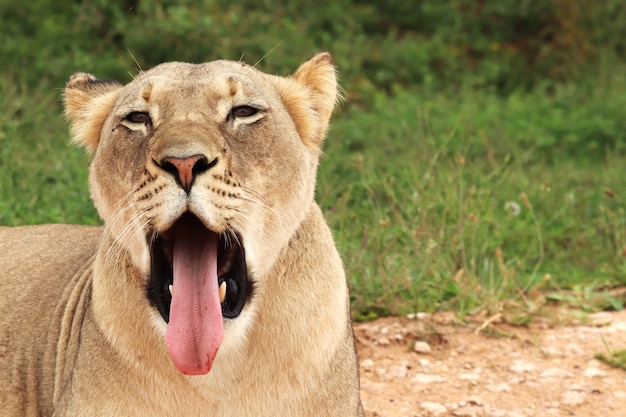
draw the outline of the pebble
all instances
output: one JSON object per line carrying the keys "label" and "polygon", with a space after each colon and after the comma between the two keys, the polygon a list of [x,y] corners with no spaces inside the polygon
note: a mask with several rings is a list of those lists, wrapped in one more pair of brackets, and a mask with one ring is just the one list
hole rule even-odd
{"label": "pebble", "polygon": [[420,403],[420,407],[431,414],[436,416],[447,412],[448,411],[446,407],[442,404],[431,402],[425,401]]}
{"label": "pebble", "polygon": [[626,398],[626,392],[622,391],[616,391],[615,393],[614,391],[614,396],[618,398]]}
{"label": "pebble", "polygon": [[484,409],[484,413],[486,417],[507,417],[507,412],[504,410],[489,407],[485,407]]}
{"label": "pebble", "polygon": [[602,377],[607,376],[605,372],[597,368],[593,367],[590,367],[586,368],[583,374],[585,377],[589,378]]}
{"label": "pebble", "polygon": [[479,377],[479,375],[477,374],[468,373],[464,373],[459,375],[459,379],[469,381],[474,382],[478,381]]}
{"label": "pebble", "polygon": [[387,373],[387,376],[392,379],[402,379],[407,377],[408,373],[408,366],[405,364],[398,364],[400,365],[395,365],[390,367]]}
{"label": "pebble", "polygon": [[430,345],[426,342],[422,341],[416,341],[413,350],[418,353],[425,354],[430,354],[432,350],[431,349]]}
{"label": "pebble", "polygon": [[495,408],[493,408],[485,407],[484,414],[487,417],[525,417],[524,415],[514,411],[508,411]]}
{"label": "pebble", "polygon": [[556,379],[570,378],[574,375],[566,370],[559,368],[548,368],[541,372],[540,377],[543,378],[558,378]]}
{"label": "pebble", "polygon": [[623,332],[626,331],[626,322],[624,321],[620,321],[618,322],[614,322],[610,327],[615,330],[619,332]]}
{"label": "pebble", "polygon": [[481,397],[474,395],[468,398],[466,403],[470,405],[483,405],[483,401]]}
{"label": "pebble", "polygon": [[423,384],[437,383],[444,382],[445,378],[439,375],[430,374],[418,373],[410,380],[413,382],[417,382]]}
{"label": "pebble", "polygon": [[484,415],[484,411],[482,406],[465,406],[453,411],[452,414],[457,417],[475,417],[482,416]]}
{"label": "pebble", "polygon": [[545,348],[545,353],[547,356],[554,357],[558,357],[563,356],[563,355],[562,351],[557,348],[553,346],[549,346]]}
{"label": "pebble", "polygon": [[431,363],[428,359],[419,359],[419,361],[418,361],[421,367],[425,368],[430,367]]}
{"label": "pebble", "polygon": [[410,320],[416,320],[414,319],[421,320],[426,320],[431,318],[432,316],[432,314],[424,312],[419,312],[417,313],[410,313],[406,315],[406,318]]}
{"label": "pebble", "polygon": [[374,365],[374,361],[372,359],[368,358],[361,361],[360,362],[361,367],[366,368],[370,368]]}
{"label": "pebble", "polygon": [[569,343],[566,348],[569,353],[571,354],[580,356],[585,354],[585,352],[578,344],[571,342],[573,343]]}
{"label": "pebble", "polygon": [[534,364],[520,360],[515,360],[514,362],[509,368],[512,372],[519,373],[529,372],[533,371],[537,368]]}
{"label": "pebble", "polygon": [[580,391],[568,390],[562,395],[561,402],[563,404],[571,406],[576,406],[581,404],[585,401],[585,397],[586,397],[585,393]]}
{"label": "pebble", "polygon": [[498,383],[500,384],[492,385],[487,385],[485,388],[489,391],[496,393],[506,392],[510,392],[511,391],[511,387],[506,383]]}
{"label": "pebble", "polygon": [[374,382],[361,382],[361,390],[371,395],[379,396],[385,393],[388,388],[388,384],[384,383]]}
{"label": "pebble", "polygon": [[612,321],[612,314],[605,312],[599,312],[593,313],[588,315],[587,320],[589,325],[598,327],[610,325]]}

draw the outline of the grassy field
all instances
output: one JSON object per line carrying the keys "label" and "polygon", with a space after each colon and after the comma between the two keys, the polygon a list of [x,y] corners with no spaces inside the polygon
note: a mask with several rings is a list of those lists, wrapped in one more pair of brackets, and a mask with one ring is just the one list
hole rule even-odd
{"label": "grassy field", "polygon": [[[488,91],[463,90],[453,93],[407,92],[373,95],[366,109],[356,103],[346,103],[335,116],[325,147],[326,155],[320,167],[317,199],[325,210],[347,268],[355,317],[365,319],[385,315],[454,308],[461,315],[481,312],[503,315],[511,321],[522,323],[549,301],[560,301],[582,311],[622,307],[622,300],[609,292],[626,281],[626,234],[623,181],[626,90],[626,71],[614,71],[579,85],[562,85],[503,97]],[[89,199],[86,182],[87,156],[67,143],[67,126],[61,115],[58,87],[45,84],[26,91],[16,80],[0,80],[0,225],[18,225],[50,222],[95,223],[99,221]],[[599,148],[597,137],[606,137],[608,142]]]}
{"label": "grassy field", "polygon": [[[512,321],[523,322],[548,301],[560,301],[582,311],[622,307],[622,300],[608,290],[625,282],[626,245],[623,191],[623,153],[619,143],[626,125],[619,113],[626,103],[626,78],[619,76],[588,86],[562,86],[548,95],[538,91],[504,98],[484,92],[461,92],[457,95],[397,94],[392,99],[380,99],[369,113],[353,108],[339,115],[327,144],[327,158],[322,165],[318,199],[326,210],[348,268],[356,312],[366,317],[450,307],[461,314],[482,312],[505,315]],[[595,149],[591,138],[605,135],[617,141],[602,149]]]}

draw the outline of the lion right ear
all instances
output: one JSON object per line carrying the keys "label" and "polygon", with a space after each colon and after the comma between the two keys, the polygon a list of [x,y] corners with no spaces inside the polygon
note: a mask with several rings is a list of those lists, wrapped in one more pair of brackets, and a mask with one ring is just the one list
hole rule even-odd
{"label": "lion right ear", "polygon": [[97,79],[93,75],[85,73],[75,73],[70,78],[64,91],[65,114],[71,124],[72,141],[82,146],[91,154],[98,145],[102,128],[106,120],[119,96],[122,86],[119,82],[111,80]]}

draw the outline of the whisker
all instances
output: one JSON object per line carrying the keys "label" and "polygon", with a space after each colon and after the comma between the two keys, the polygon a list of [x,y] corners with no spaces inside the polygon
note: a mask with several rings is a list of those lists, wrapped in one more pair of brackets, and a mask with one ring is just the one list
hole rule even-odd
{"label": "whisker", "polygon": [[283,43],[280,41],[271,49],[256,62],[253,66],[254,68],[268,56]]}

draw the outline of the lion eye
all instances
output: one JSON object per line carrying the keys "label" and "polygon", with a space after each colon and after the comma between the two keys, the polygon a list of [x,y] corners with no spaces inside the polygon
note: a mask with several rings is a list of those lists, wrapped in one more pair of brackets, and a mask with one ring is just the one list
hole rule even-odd
{"label": "lion eye", "polygon": [[142,112],[136,111],[128,114],[125,118],[125,120],[126,120],[133,123],[142,124],[147,123],[150,121],[150,117],[148,113],[146,112]]}
{"label": "lion eye", "polygon": [[231,109],[231,115],[234,117],[242,118],[247,117],[254,115],[258,113],[258,109],[251,106],[243,105],[242,106],[238,106]]}

